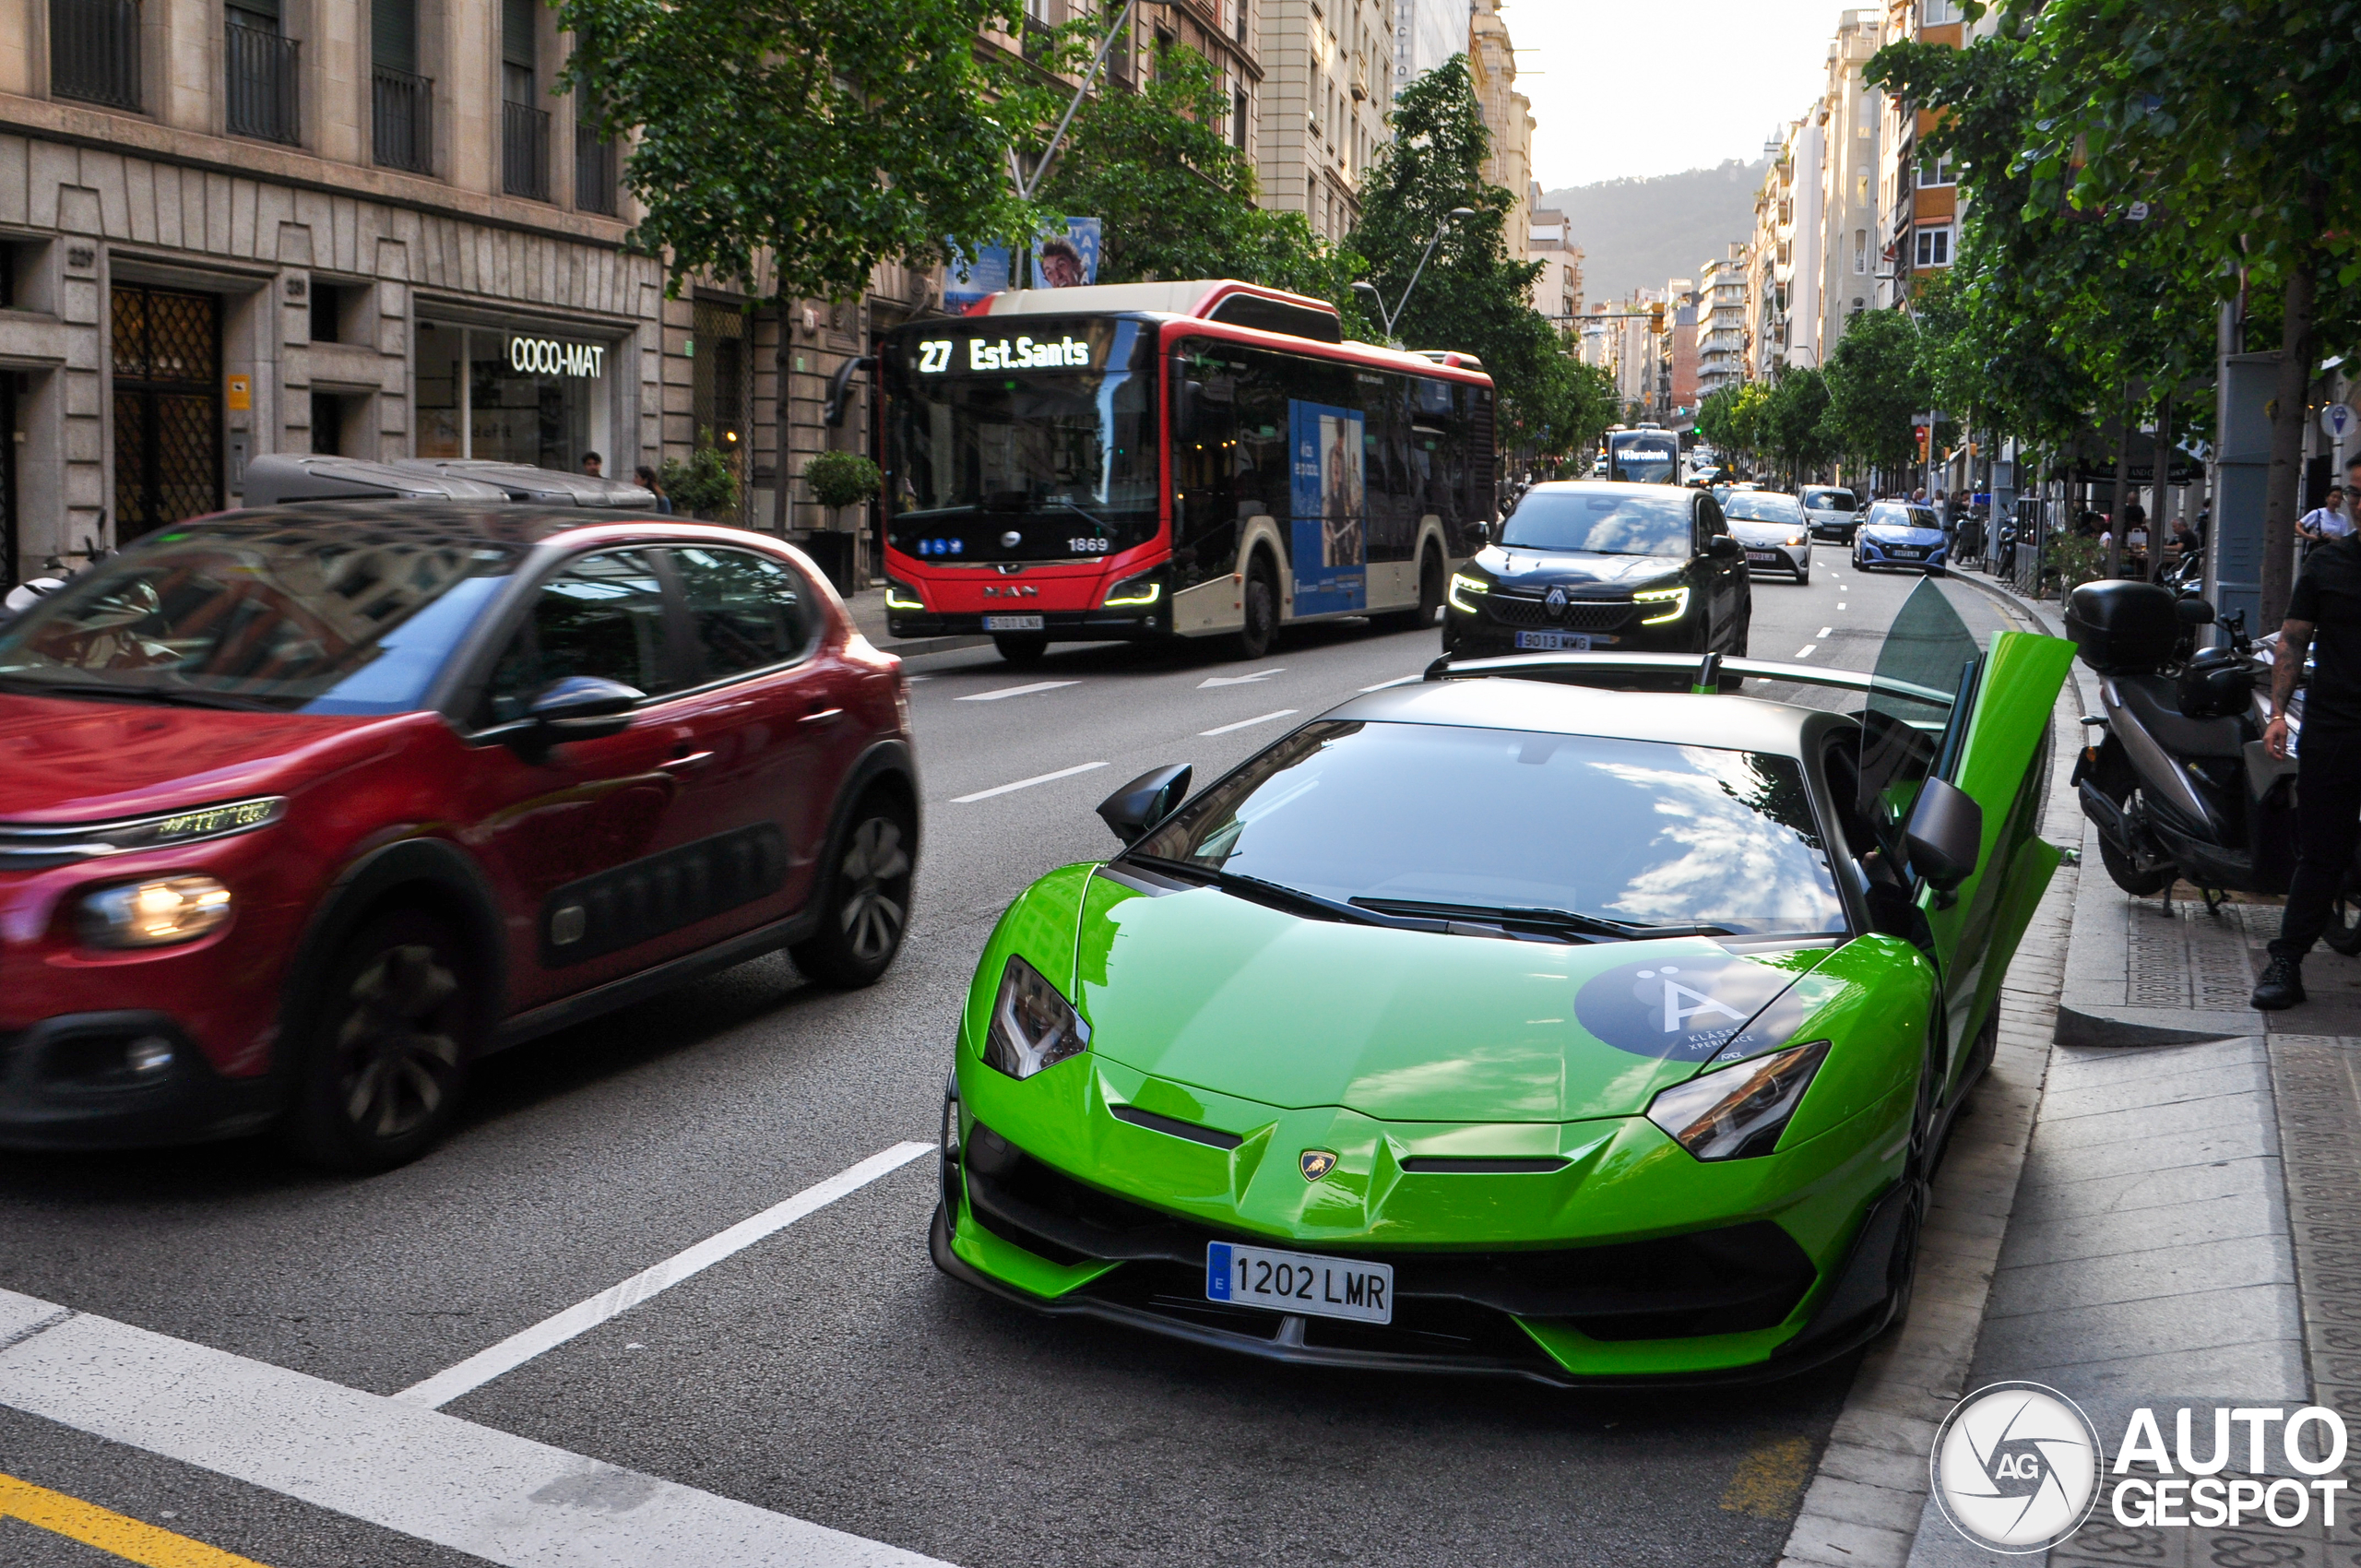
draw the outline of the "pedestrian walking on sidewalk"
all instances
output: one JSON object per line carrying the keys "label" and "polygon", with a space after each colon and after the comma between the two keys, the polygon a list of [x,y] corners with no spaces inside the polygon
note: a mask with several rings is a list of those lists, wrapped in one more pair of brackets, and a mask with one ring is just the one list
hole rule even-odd
{"label": "pedestrian walking on sidewalk", "polygon": [[[2272,664],[2272,717],[2263,738],[2270,754],[2284,759],[2289,754],[2289,731],[2285,714],[2308,648],[2313,649],[2314,671],[2306,698],[2296,787],[2298,858],[2283,914],[2282,932],[2269,946],[2270,960],[2251,996],[2252,1007],[2278,1011],[2305,1002],[2301,963],[2325,930],[2332,902],[2350,870],[2361,827],[2361,539],[2348,531],[2315,546],[2296,582]],[[2355,461],[2347,476],[2361,485],[2361,460]]]}

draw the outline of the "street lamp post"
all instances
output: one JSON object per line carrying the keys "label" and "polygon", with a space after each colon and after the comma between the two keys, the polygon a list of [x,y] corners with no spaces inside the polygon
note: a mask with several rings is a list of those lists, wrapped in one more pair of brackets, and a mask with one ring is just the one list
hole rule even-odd
{"label": "street lamp post", "polygon": [[1441,239],[1453,221],[1476,215],[1475,208],[1461,207],[1451,209],[1439,223],[1401,297],[1391,310],[1387,309],[1381,294],[1373,283],[1364,280],[1353,283],[1353,290],[1372,303],[1381,319],[1388,342],[1394,341],[1395,324]]}

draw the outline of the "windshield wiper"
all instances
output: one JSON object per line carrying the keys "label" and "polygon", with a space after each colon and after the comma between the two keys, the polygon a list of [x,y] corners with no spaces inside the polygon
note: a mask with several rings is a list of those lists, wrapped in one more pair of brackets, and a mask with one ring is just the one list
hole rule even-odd
{"label": "windshield wiper", "polygon": [[166,705],[262,712],[278,711],[269,705],[229,695],[126,685],[111,685],[93,683],[42,681],[17,675],[0,674],[0,681],[8,689],[34,695],[153,703]]}
{"label": "windshield wiper", "polygon": [[1559,932],[1570,932],[1619,940],[1636,940],[1684,936],[1722,936],[1738,934],[1731,928],[1709,924],[1679,924],[1650,925],[1547,908],[1496,906],[1382,898],[1355,897],[1353,904],[1376,910],[1447,920],[1482,919],[1511,925],[1527,924]]}
{"label": "windshield wiper", "polygon": [[1446,922],[1440,918],[1407,919],[1359,906],[1358,901],[1342,902],[1258,878],[1194,862],[1158,856],[1133,854],[1122,859],[1190,878],[1250,899],[1300,913],[1307,913],[1364,924],[1412,930],[1441,931]]}
{"label": "windshield wiper", "polygon": [[1062,505],[1081,516],[1104,536],[1111,539],[1113,530],[1108,523],[1062,496],[1045,498],[1045,505]]}

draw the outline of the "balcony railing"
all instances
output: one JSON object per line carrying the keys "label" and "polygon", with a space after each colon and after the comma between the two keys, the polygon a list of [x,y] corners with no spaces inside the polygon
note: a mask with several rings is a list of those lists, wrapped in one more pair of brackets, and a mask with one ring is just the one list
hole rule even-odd
{"label": "balcony railing", "polygon": [[503,183],[506,194],[540,200],[549,200],[550,135],[551,114],[526,103],[507,101],[504,102]]}
{"label": "balcony railing", "polygon": [[139,14],[136,0],[51,0],[52,92],[56,96],[133,110],[140,109],[138,34]]}
{"label": "balcony railing", "polygon": [[577,123],[575,143],[575,204],[578,209],[613,216],[618,212],[619,163],[618,148],[612,140],[599,139],[593,127]]}
{"label": "balcony railing", "polygon": [[296,41],[232,20],[227,25],[225,64],[228,131],[231,134],[291,144],[300,141],[298,87],[298,45]]}
{"label": "balcony railing", "polygon": [[427,173],[433,172],[433,80],[380,65],[373,70],[374,158],[377,165]]}

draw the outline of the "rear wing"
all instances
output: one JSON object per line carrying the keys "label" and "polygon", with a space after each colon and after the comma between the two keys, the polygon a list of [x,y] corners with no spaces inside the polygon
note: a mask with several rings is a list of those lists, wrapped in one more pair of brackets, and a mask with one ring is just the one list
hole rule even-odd
{"label": "rear wing", "polygon": [[1949,710],[1958,694],[1857,671],[1709,654],[1555,652],[1459,659],[1446,654],[1430,664],[1423,675],[1426,681],[1503,677],[1613,688],[1685,689],[1699,694],[1719,693],[1739,679],[1757,679],[1900,696]]}

